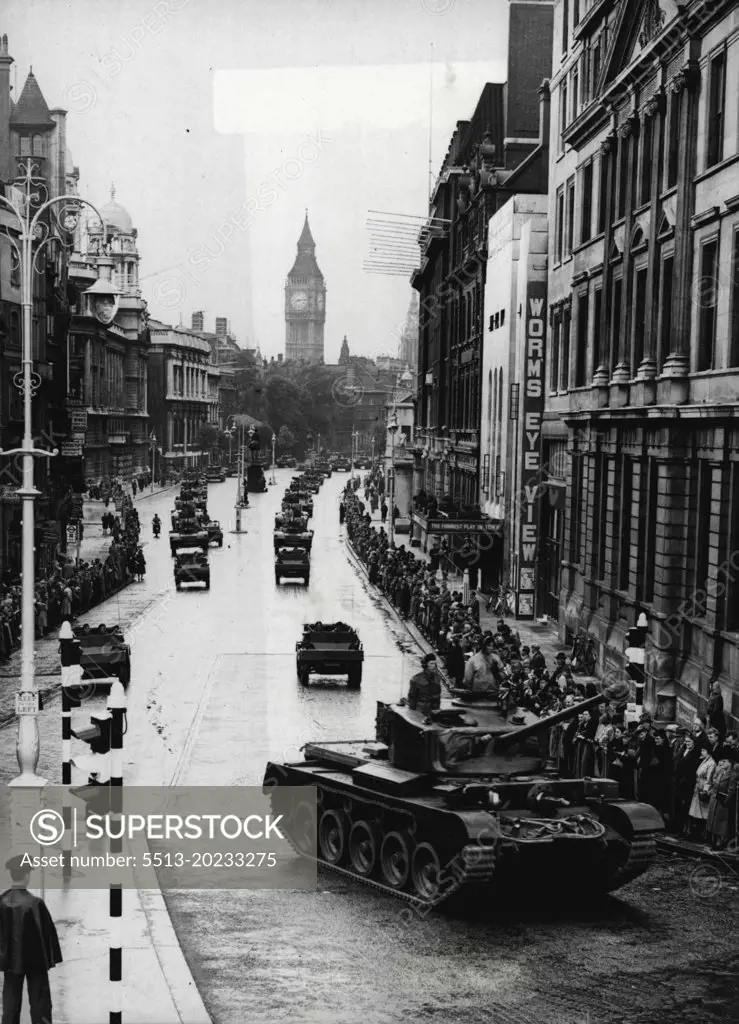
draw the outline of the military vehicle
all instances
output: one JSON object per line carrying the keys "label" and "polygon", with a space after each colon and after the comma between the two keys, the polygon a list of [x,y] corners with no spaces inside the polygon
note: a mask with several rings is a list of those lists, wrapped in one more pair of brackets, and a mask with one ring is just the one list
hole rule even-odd
{"label": "military vehicle", "polygon": [[[284,814],[290,838],[298,853],[309,851],[305,838],[317,835],[319,863],[419,907],[433,907],[464,890],[478,896],[488,892],[525,891],[527,900],[554,894],[611,893],[646,872],[655,858],[655,839],[664,829],[663,818],[652,805],[619,798],[617,781],[604,778],[564,778],[548,758],[548,729],[611,699],[622,705],[626,687],[616,684],[600,694],[544,719],[516,710],[506,715],[495,700],[443,699],[440,710],[429,714],[400,704],[378,704],[376,741],[307,743],[303,762],[268,763],[263,785],[271,788],[273,806]],[[280,795],[281,787],[317,787],[318,821],[312,815],[310,803]]]}
{"label": "military vehicle", "polygon": [[220,466],[211,466],[206,473],[206,480],[209,482],[225,482],[226,478],[226,472],[224,468]]}
{"label": "military vehicle", "polygon": [[344,456],[340,456],[336,458],[334,465],[334,471],[349,472],[351,469],[351,460]]}
{"label": "military vehicle", "polygon": [[299,513],[298,506],[289,505],[286,507],[283,501],[283,512],[275,514],[275,530],[289,524],[294,523],[299,525],[305,531],[308,527],[308,517]]}
{"label": "military vehicle", "polygon": [[277,458],[276,463],[277,468],[295,468],[297,465],[297,461],[295,457],[290,455],[283,455]]}
{"label": "military vehicle", "polygon": [[303,686],[308,683],[311,672],[322,675],[347,675],[349,689],[358,689],[361,684],[364,655],[363,648],[357,633],[349,626],[341,622],[329,624],[319,623],[304,625],[302,639],[296,643],[296,665],[298,678]]}
{"label": "military vehicle", "polygon": [[173,556],[182,548],[200,547],[203,551],[207,551],[209,543],[208,531],[194,518],[187,519],[183,518],[179,520],[177,529],[170,532],[169,537],[171,553]]}
{"label": "military vehicle", "polygon": [[288,522],[279,528],[275,528],[274,535],[274,550],[276,551],[283,547],[301,548],[307,551],[311,551],[314,532],[304,527],[302,517],[300,520]]}
{"label": "military vehicle", "polygon": [[175,558],[174,575],[176,589],[180,590],[183,584],[203,583],[206,590],[210,590],[210,569],[207,554],[200,548],[192,548],[179,550]]}
{"label": "military vehicle", "polygon": [[297,548],[283,548],[276,551],[275,558],[275,582],[278,586],[282,579],[302,579],[307,586],[310,581],[310,555],[305,549]]}
{"label": "military vehicle", "polygon": [[327,459],[323,458],[316,461],[315,466],[316,472],[321,473],[324,477],[329,478],[332,476],[332,467],[331,462]]}
{"label": "military vehicle", "polygon": [[204,525],[208,535],[209,544],[216,543],[218,547],[223,547],[223,531],[219,521],[209,519]]}
{"label": "military vehicle", "polygon": [[101,624],[96,627],[86,625],[74,630],[74,638],[80,642],[80,663],[83,673],[81,687],[89,686],[88,680],[117,677],[124,686],[129,685],[131,674],[131,648],[125,642],[123,635],[118,627]]}

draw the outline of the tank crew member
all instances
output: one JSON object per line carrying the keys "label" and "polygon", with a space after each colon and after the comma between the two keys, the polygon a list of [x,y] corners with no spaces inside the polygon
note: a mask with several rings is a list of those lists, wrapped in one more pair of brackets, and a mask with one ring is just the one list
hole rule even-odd
{"label": "tank crew member", "polygon": [[441,699],[441,686],[438,677],[436,655],[428,652],[422,659],[422,670],[411,678],[407,703],[408,707],[412,710],[416,710],[426,715],[433,711],[439,710]]}
{"label": "tank crew member", "polygon": [[476,692],[487,691],[497,694],[499,688],[504,679],[504,666],[502,660],[494,651],[494,639],[490,637],[485,637],[481,651],[471,657],[466,665],[463,686]]}

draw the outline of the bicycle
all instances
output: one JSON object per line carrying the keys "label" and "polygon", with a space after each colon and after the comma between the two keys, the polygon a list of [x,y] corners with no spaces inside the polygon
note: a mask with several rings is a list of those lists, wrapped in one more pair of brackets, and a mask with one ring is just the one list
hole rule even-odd
{"label": "bicycle", "polygon": [[574,640],[570,657],[573,671],[579,672],[585,675],[592,676],[596,674],[597,658],[597,651],[594,638],[584,630],[580,630]]}
{"label": "bicycle", "polygon": [[500,590],[497,601],[493,609],[493,614],[505,618],[509,615],[514,615],[515,611],[514,596],[513,592],[509,586],[505,585]]}

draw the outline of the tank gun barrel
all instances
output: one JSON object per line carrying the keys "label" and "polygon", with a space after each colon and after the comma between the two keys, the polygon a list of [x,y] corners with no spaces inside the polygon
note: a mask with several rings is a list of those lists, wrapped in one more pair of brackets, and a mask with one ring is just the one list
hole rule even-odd
{"label": "tank gun barrel", "polygon": [[516,728],[496,738],[495,746],[496,750],[502,750],[529,737],[545,731],[551,727],[561,722],[568,721],[585,711],[589,711],[601,704],[607,703],[614,698],[602,693],[571,706],[533,723]]}

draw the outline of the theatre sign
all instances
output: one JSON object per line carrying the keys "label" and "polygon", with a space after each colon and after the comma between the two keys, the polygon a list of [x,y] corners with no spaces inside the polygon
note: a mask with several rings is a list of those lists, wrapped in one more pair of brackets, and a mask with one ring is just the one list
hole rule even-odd
{"label": "theatre sign", "polygon": [[535,614],[536,562],[538,556],[540,527],[541,451],[542,422],[544,410],[544,396],[546,300],[546,282],[529,280],[526,305],[526,326],[521,409],[522,414],[519,420],[521,460],[518,478],[521,482],[518,503],[518,568],[516,594],[517,618],[533,618]]}

